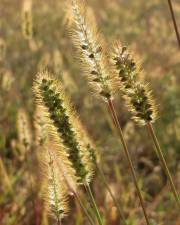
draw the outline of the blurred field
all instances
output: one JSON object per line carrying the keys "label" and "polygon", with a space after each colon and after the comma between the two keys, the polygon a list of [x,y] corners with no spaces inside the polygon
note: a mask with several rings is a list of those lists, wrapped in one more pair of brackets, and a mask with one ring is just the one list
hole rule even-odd
{"label": "blurred field", "polygon": [[[27,168],[27,160],[18,140],[17,127],[17,111],[23,107],[28,113],[31,124],[32,134],[34,138],[34,129],[33,122],[34,106],[32,88],[33,79],[39,69],[46,68],[55,74],[61,80],[72,100],[80,117],[100,151],[102,159],[104,171],[109,184],[117,198],[121,201],[129,225],[145,225],[133,184],[128,172],[128,166],[120,144],[114,133],[113,127],[105,104],[92,96],[91,92],[77,62],[77,57],[68,28],[69,19],[64,13],[65,1],[39,0],[32,2],[32,39],[26,39],[22,31],[23,22],[22,17],[22,10],[23,1],[15,0],[0,0],[0,122],[0,161],[0,183],[0,225],[50,225],[55,223],[44,211],[40,183],[41,177],[35,156],[35,147],[29,155],[33,179],[33,192],[30,191],[28,184],[29,176]],[[111,42],[119,39],[124,44],[130,46],[140,59],[144,70],[145,79],[150,83],[159,111],[155,128],[178,191],[180,190],[180,63],[180,55],[167,2],[166,0],[135,1],[131,0],[86,0],[94,11],[97,19],[98,26],[109,44],[111,51]],[[115,101],[118,114],[136,169],[139,179],[139,184],[143,191],[143,196],[146,200],[148,214],[152,220],[152,225],[180,225],[179,213],[159,162],[154,152],[153,145],[144,128],[136,125],[130,118],[122,98],[118,96]],[[104,217],[105,224],[119,225],[119,217],[112,201],[102,183],[95,174],[93,188],[98,205]],[[69,216],[63,220],[61,224],[89,224],[78,205],[72,198]],[[180,0],[174,0],[173,4],[178,26],[180,27]],[[36,210],[35,217],[32,207],[32,198],[36,203]],[[89,207],[89,203],[84,200],[85,204]]]}

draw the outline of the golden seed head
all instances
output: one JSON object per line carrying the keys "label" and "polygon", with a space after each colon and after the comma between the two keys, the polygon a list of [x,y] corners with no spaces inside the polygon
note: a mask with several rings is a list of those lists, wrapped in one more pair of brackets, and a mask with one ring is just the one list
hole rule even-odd
{"label": "golden seed head", "polygon": [[115,42],[117,43],[114,43],[113,51],[110,58],[112,66],[113,66],[114,73],[116,73],[116,80],[118,81],[116,86],[122,90],[124,92],[125,92],[129,89],[133,88],[132,86],[136,81],[138,76],[140,76],[141,70],[140,71],[140,66],[137,62],[134,55],[132,55],[132,54],[126,46],[122,46],[119,42]]}
{"label": "golden seed head", "polygon": [[76,172],[71,161],[69,160],[70,156],[68,152],[67,153],[67,149],[63,144],[62,139],[60,138],[56,128],[51,121],[51,122],[48,123],[49,137],[49,143],[50,149],[52,149],[53,154],[54,154],[57,161],[57,164],[59,168],[61,175],[62,179],[66,185],[68,189],[69,192],[75,192],[77,191],[78,177],[76,176]]}
{"label": "golden seed head", "polygon": [[94,16],[92,16],[92,12],[87,14],[88,7],[86,11],[84,6],[77,0],[73,0],[72,5],[72,10],[71,15],[73,22],[74,27],[73,38],[75,45],[79,51],[79,57],[82,63],[83,67],[88,79],[90,84],[97,95],[102,97],[106,100],[111,97],[111,77],[108,70],[108,65],[106,60],[104,44],[97,30],[95,22]]}
{"label": "golden seed head", "polygon": [[154,101],[152,97],[151,90],[150,92],[148,86],[144,84],[141,82],[137,82],[133,85],[133,89],[129,90],[128,91],[126,95],[124,95],[125,100],[127,101],[127,105],[130,112],[132,113],[133,117],[133,118],[138,124],[143,125],[147,124],[149,122],[153,122],[155,121],[157,117],[157,113],[156,108]]}
{"label": "golden seed head", "polygon": [[116,89],[120,89],[127,103],[129,111],[131,111],[134,120],[140,124],[143,125],[149,122],[154,122],[156,118],[156,109],[151,93],[149,89],[142,79],[142,75],[143,73],[140,68],[139,64],[135,58],[130,52],[126,46],[122,47],[120,43],[116,43],[114,46],[114,50],[111,56],[111,63],[113,66],[114,73],[116,74]]}
{"label": "golden seed head", "polygon": [[43,152],[43,157],[41,157],[43,165],[42,170],[43,168],[44,178],[43,182],[45,183],[45,193],[44,197],[46,205],[47,210],[48,210],[50,215],[58,220],[63,218],[67,215],[68,211],[68,206],[67,201],[68,197],[68,193],[66,189],[65,185],[61,177],[61,174],[57,163],[57,159],[53,153],[51,145],[47,145]]}
{"label": "golden seed head", "polygon": [[78,120],[78,118],[71,105],[69,99],[65,95],[64,91],[60,82],[55,79],[50,75],[46,72],[40,72],[37,76],[34,85],[34,91],[36,98],[37,102],[40,106],[45,108],[49,118],[51,119],[52,125],[55,129],[55,131],[58,135],[68,154],[68,158],[72,164],[78,178],[79,183],[89,182],[91,177],[92,172],[89,168],[89,160],[87,160],[87,149],[81,137],[81,132],[76,125]]}
{"label": "golden seed head", "polygon": [[25,110],[23,109],[19,109],[18,113],[17,114],[17,127],[19,139],[21,145],[28,150],[30,149],[32,142],[32,136],[31,129],[28,116]]}
{"label": "golden seed head", "polygon": [[[71,162],[69,159],[70,156],[66,147],[63,143],[61,138],[58,132],[58,130],[56,126],[54,126],[54,122],[52,118],[51,119],[51,114],[46,106],[43,101],[43,97],[41,92],[38,86],[34,85],[34,90],[38,112],[38,116],[42,118],[43,122],[43,126],[41,126],[40,128],[39,125],[36,120],[36,127],[37,131],[36,132],[41,130],[42,128],[43,127],[45,135],[45,138],[43,138],[43,144],[40,152],[40,156],[43,151],[44,147],[48,145],[53,153],[57,159],[59,167],[61,167],[61,174],[65,175],[68,183],[69,188],[70,186],[71,191],[76,192],[77,187],[77,178],[75,174],[75,171]],[[42,141],[42,137],[41,135],[41,139]]]}

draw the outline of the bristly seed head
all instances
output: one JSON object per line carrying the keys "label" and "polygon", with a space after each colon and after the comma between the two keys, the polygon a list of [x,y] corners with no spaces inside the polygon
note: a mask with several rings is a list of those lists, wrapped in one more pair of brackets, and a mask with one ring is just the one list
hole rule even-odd
{"label": "bristly seed head", "polygon": [[67,200],[67,196],[68,194],[64,183],[61,179],[61,175],[59,172],[59,168],[56,160],[51,152],[49,148],[48,149],[44,149],[43,155],[44,173],[45,174],[44,181],[46,184],[46,189],[45,196],[46,206],[50,214],[58,220],[62,219],[63,218],[67,215],[68,209]]}
{"label": "bristly seed head", "polygon": [[103,99],[107,100],[112,97],[111,90],[111,77],[108,70],[109,70],[105,55],[105,53],[102,39],[98,33],[97,30],[94,17],[93,15],[89,16],[83,6],[76,0],[72,0],[72,18],[74,26],[74,32],[73,37],[75,45],[79,51],[81,61],[84,67],[84,71],[87,75],[90,84],[97,95],[103,97]]}
{"label": "bristly seed head", "polygon": [[130,53],[127,48],[126,46],[122,47],[119,43],[115,43],[114,51],[111,57],[111,62],[113,65],[115,73],[119,82],[115,83],[118,84],[116,88],[121,89],[123,96],[127,102],[128,107],[129,111],[131,111],[133,115],[133,119],[140,124],[143,125],[149,122],[154,122],[156,118],[156,108],[154,102],[152,98],[151,93],[148,89],[147,85],[140,79],[140,74],[141,76],[142,72],[139,65],[135,59]]}
{"label": "bristly seed head", "polygon": [[155,105],[151,95],[151,93],[148,89],[148,86],[142,83],[137,82],[133,84],[133,89],[129,90],[128,91],[124,97],[126,99],[129,110],[132,113],[133,117],[134,120],[141,125],[144,125],[149,122],[154,122],[156,119],[156,110],[154,105]]}
{"label": "bristly seed head", "polygon": [[115,43],[114,46],[113,52],[111,58],[111,63],[112,63],[116,74],[117,74],[119,80],[119,84],[121,88],[122,86],[122,90],[125,89],[124,92],[127,90],[132,88],[134,82],[135,84],[137,77],[138,76],[140,72],[140,68],[138,64],[128,50],[129,49],[125,46],[122,47],[119,43]]}
{"label": "bristly seed head", "polygon": [[48,111],[51,120],[56,128],[58,134],[63,144],[66,148],[68,152],[68,159],[71,161],[72,165],[76,172],[76,176],[78,177],[78,182],[80,183],[89,182],[92,175],[92,170],[88,168],[90,168],[89,164],[87,147],[84,144],[84,143],[80,137],[81,132],[78,128],[78,119],[71,106],[68,99],[64,95],[64,91],[62,88],[61,84],[46,72],[40,72],[36,78],[34,86],[34,90],[37,100],[40,105],[44,105]]}

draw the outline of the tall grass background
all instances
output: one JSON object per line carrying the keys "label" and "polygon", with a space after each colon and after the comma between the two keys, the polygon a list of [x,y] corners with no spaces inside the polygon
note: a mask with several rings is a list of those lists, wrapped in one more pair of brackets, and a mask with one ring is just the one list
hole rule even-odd
{"label": "tall grass background", "polygon": [[[44,0],[32,1],[32,6],[17,0],[1,0],[0,5],[0,108],[1,112],[0,117],[0,224],[5,225],[17,224],[21,225],[26,224],[55,224],[55,220],[49,215],[44,203],[44,189],[41,181],[45,175],[41,173],[37,152],[42,150],[36,147],[38,142],[34,124],[35,106],[32,89],[33,81],[37,72],[45,68],[56,76],[63,85],[66,93],[70,96],[74,106],[81,120],[99,151],[101,156],[101,165],[107,183],[125,215],[128,225],[145,224],[142,212],[133,182],[130,173],[128,164],[107,109],[106,104],[93,96],[81,67],[77,62],[78,55],[72,41],[70,29],[71,19],[65,14],[68,10],[64,1],[56,1]],[[154,128],[157,132],[157,136],[178,191],[180,190],[180,110],[179,106],[180,92],[180,54],[169,8],[168,1],[158,0],[145,1],[141,0],[135,1],[131,0],[127,1],[119,0],[108,1],[104,0],[87,0],[87,4],[91,7],[95,15],[100,32],[104,35],[105,41],[110,47],[113,40],[118,40],[127,45],[141,62],[145,79],[149,83],[155,97],[158,110],[158,116]],[[168,184],[168,181],[158,158],[154,152],[152,141],[145,128],[135,124],[126,108],[125,103],[120,93],[117,93],[114,102],[117,114],[138,178],[138,185],[141,190],[151,224],[180,225],[179,212]],[[91,187],[104,224],[122,224],[121,218],[115,205],[107,190],[100,174],[96,171],[93,176]],[[89,220],[78,202],[79,197],[69,196],[68,216],[62,219],[62,224],[89,224]],[[95,219],[89,198],[84,189],[80,188],[78,195],[89,215]],[[180,4],[178,0],[173,0],[173,5],[177,26],[180,27]],[[25,133],[21,131],[19,136],[18,120],[22,124],[22,117],[18,118],[19,114],[25,114],[24,118],[28,120]]]}

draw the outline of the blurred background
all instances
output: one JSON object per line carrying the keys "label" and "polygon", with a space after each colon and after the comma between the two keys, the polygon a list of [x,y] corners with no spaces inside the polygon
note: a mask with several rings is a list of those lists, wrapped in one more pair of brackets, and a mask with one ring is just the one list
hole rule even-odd
{"label": "blurred background", "polygon": [[[103,169],[107,180],[115,195],[121,204],[130,225],[144,225],[143,217],[132,181],[129,175],[128,166],[120,144],[117,139],[105,104],[99,100],[93,97],[78,63],[76,52],[73,46],[68,25],[69,21],[64,12],[66,0],[34,0],[31,5],[29,1],[15,0],[0,0],[0,7],[0,136],[0,225],[49,225],[54,224],[43,208],[42,194],[40,188],[36,159],[34,157],[36,149],[34,147],[29,155],[32,165],[31,172],[33,176],[33,192],[29,189],[28,180],[28,173],[25,154],[18,140],[17,123],[17,113],[20,108],[25,109],[29,117],[33,137],[34,135],[33,117],[34,111],[34,106],[32,88],[32,82],[38,70],[45,67],[56,75],[63,83],[82,121],[101,153]],[[130,46],[140,59],[146,80],[149,82],[158,106],[158,119],[155,128],[170,169],[173,175],[178,191],[180,188],[180,55],[168,5],[167,0],[97,0],[87,0],[88,5],[92,7],[96,16],[99,29],[105,37],[110,49],[113,41],[120,40],[125,45]],[[130,116],[121,97],[117,96],[115,103],[119,119],[135,165],[140,185],[147,203],[147,210],[153,224],[180,225],[179,213],[167,183],[166,177],[154,152],[153,145],[144,128],[135,125]],[[104,217],[105,224],[119,225],[119,216],[108,193],[96,175],[92,184],[98,206]],[[63,224],[89,224],[79,207],[72,197],[69,216],[63,220]],[[180,0],[172,0],[178,26],[180,27]],[[36,209],[34,214],[31,203],[32,198],[36,199]],[[27,31],[25,23],[29,23]],[[84,199],[88,207],[88,202]]]}

